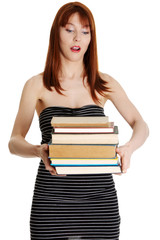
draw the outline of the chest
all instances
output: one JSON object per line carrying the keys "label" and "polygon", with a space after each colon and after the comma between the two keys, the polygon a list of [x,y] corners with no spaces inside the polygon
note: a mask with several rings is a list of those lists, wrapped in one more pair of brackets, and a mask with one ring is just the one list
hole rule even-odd
{"label": "chest", "polygon": [[[50,91],[45,88],[43,90],[40,98],[37,104],[37,112],[41,112],[44,108],[51,106],[61,106],[73,108],[78,108],[85,105],[92,104],[97,104],[92,98],[90,91],[90,87],[85,84],[83,86],[83,82],[69,82],[60,85],[65,90],[60,92],[62,92],[62,94],[58,93],[53,87],[53,91]],[[100,102],[102,107],[104,106],[104,101],[101,95],[97,93],[97,96]]]}
{"label": "chest", "polygon": [[43,99],[43,101],[52,101],[55,103],[56,103],[60,102],[65,104],[65,105],[69,103],[69,106],[72,107],[76,107],[76,104],[81,105],[82,101],[88,102],[87,101],[91,102],[91,101],[93,102],[91,95],[89,86],[88,86],[85,84],[84,86],[82,81],[77,82],[71,81],[66,83],[61,83],[61,87],[65,90],[63,91],[61,91],[63,95],[60,94],[54,89],[54,87],[52,92],[48,91],[45,91],[42,97]]}

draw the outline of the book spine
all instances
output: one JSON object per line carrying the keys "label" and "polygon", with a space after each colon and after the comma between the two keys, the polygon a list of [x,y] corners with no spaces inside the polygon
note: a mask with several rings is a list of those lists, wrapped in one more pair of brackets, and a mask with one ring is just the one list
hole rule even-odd
{"label": "book spine", "polygon": [[109,173],[121,173],[121,166],[107,166],[105,167],[56,167],[56,170],[58,174],[68,174],[66,175],[71,174],[92,174]]}
{"label": "book spine", "polygon": [[109,166],[119,166],[119,164],[115,163],[117,164],[56,164],[52,163],[49,165],[56,167],[83,167],[81,166],[86,167],[93,167],[96,166],[94,167],[100,166],[98,167]]}
{"label": "book spine", "polygon": [[100,145],[92,144],[53,144],[49,145],[49,157],[56,157],[65,158],[69,158],[74,156],[76,158],[100,158],[98,157],[105,158],[113,158],[116,156],[116,152],[115,150],[117,145],[115,144],[98,144]]}

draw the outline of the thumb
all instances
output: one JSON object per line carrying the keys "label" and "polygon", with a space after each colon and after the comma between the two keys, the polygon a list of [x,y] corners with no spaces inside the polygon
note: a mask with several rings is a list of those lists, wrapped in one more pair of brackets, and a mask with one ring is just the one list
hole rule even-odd
{"label": "thumb", "polygon": [[44,144],[44,150],[46,150],[46,152],[49,148],[48,144]]}
{"label": "thumb", "polygon": [[116,148],[116,152],[121,158],[123,155],[123,153],[120,148]]}
{"label": "thumb", "polygon": [[116,151],[118,154],[120,151],[120,150],[117,146]]}

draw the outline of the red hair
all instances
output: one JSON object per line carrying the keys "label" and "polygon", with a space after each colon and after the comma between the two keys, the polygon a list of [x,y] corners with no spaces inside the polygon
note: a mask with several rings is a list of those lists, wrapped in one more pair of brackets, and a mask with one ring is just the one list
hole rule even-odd
{"label": "red hair", "polygon": [[83,59],[85,68],[83,79],[87,76],[87,80],[90,87],[91,95],[94,101],[99,101],[96,95],[96,91],[101,95],[105,96],[104,91],[109,91],[109,89],[105,86],[106,82],[100,76],[98,70],[98,63],[97,48],[96,33],[95,24],[93,16],[90,10],[86,6],[81,3],[77,2],[71,2],[62,6],[57,13],[54,20],[51,28],[50,35],[49,46],[47,56],[45,67],[43,74],[43,81],[44,85],[48,90],[52,91],[52,85],[58,93],[64,95],[60,90],[65,90],[61,86],[59,82],[58,76],[60,69],[61,65],[60,56],[59,51],[60,53],[59,38],[59,30],[60,26],[64,27],[67,23],[71,14],[78,13],[83,24],[87,21],[89,23],[91,34],[91,40]]}

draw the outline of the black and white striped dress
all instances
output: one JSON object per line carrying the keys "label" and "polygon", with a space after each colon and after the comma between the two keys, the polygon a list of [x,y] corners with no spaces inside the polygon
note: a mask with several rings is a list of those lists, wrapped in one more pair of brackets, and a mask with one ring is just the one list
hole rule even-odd
{"label": "black and white striped dress", "polygon": [[[51,175],[46,169],[41,159],[36,179],[32,205],[30,222],[31,238],[33,240],[54,240],[59,239],[64,240],[95,239],[99,240],[103,239],[110,240],[119,240],[119,232],[120,220],[117,196],[113,179],[112,174],[90,174],[78,175],[56,176]],[[104,109],[96,105],[86,105],[80,108],[73,108],[54,106],[46,108],[42,111],[39,117],[40,127],[42,134],[42,144],[50,142],[52,129],[50,122],[53,116],[104,116]]]}

